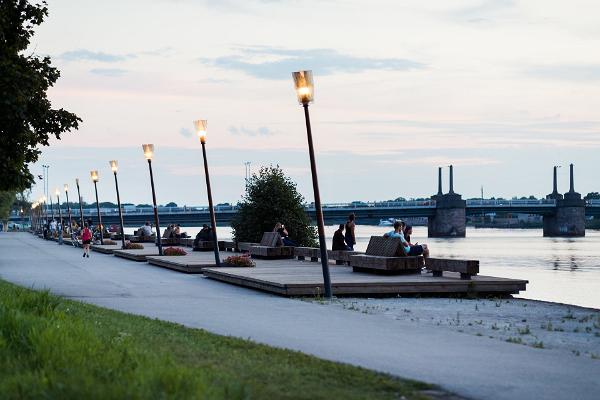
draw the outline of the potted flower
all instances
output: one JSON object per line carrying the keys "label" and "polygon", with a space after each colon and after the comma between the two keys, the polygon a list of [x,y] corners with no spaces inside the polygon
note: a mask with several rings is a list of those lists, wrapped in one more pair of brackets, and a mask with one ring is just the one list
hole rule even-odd
{"label": "potted flower", "polygon": [[221,266],[228,267],[255,267],[255,262],[251,258],[249,254],[245,254],[241,255],[236,255],[227,257],[223,262]]}
{"label": "potted flower", "polygon": [[168,256],[183,256],[187,255],[187,252],[183,249],[179,247],[168,247],[163,250],[163,255]]}
{"label": "potted flower", "polygon": [[129,250],[139,249],[143,249],[144,247],[142,244],[138,243],[127,242],[125,248]]}

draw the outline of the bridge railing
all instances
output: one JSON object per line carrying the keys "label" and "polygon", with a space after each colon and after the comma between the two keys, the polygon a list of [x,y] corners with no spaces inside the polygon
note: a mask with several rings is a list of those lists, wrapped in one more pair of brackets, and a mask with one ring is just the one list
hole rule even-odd
{"label": "bridge railing", "polygon": [[467,207],[473,208],[482,207],[480,208],[489,207],[508,207],[506,208],[515,207],[553,207],[556,205],[556,201],[553,199],[519,199],[515,200],[513,199],[509,200],[497,199],[493,200],[483,199],[471,199],[466,201]]}

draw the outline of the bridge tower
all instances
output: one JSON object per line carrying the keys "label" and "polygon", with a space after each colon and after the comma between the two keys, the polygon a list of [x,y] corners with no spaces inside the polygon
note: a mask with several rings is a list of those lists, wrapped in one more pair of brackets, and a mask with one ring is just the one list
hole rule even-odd
{"label": "bridge tower", "polygon": [[443,195],[442,188],[442,167],[438,171],[438,193],[432,197],[436,202],[435,215],[428,218],[428,237],[465,237],[466,233],[466,201],[462,199],[461,195],[454,192],[453,187],[453,165],[449,166],[449,192]]}
{"label": "bridge tower", "polygon": [[585,200],[583,200],[580,193],[575,192],[574,185],[574,175],[573,164],[570,164],[570,190],[564,196],[557,192],[557,166],[554,167],[554,171],[553,192],[545,197],[548,199],[555,199],[557,204],[555,214],[543,217],[543,235],[546,237],[578,237],[585,236]]}

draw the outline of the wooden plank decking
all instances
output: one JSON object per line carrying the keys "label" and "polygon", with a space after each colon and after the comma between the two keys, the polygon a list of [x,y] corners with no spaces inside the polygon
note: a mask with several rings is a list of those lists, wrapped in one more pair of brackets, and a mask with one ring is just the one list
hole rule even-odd
{"label": "wooden plank decking", "polygon": [[121,250],[121,244],[116,244],[118,245],[92,245],[90,246],[91,250],[105,254],[113,254],[114,250]]}
{"label": "wooden plank decking", "polygon": [[159,256],[158,248],[153,244],[146,244],[143,249],[121,250],[114,250],[113,255],[135,261],[144,262],[146,261],[146,257],[151,256]]}
{"label": "wooden plank decking", "polygon": [[[507,294],[515,294],[526,289],[527,280],[512,279],[483,276],[474,276],[471,281],[461,280],[459,273],[446,273],[441,277],[434,277],[430,274],[416,274],[389,276],[376,275],[365,273],[352,272],[352,268],[345,266],[338,266],[330,265],[330,271],[333,294],[337,296],[350,295],[392,296],[402,294],[469,294],[480,293],[500,295]],[[237,285],[269,292],[285,296],[311,296],[323,294],[322,273],[320,266],[309,262],[304,262],[302,266],[294,265],[280,265],[276,267],[271,267],[260,265],[254,268],[206,268],[201,272],[209,278]]]}
{"label": "wooden plank decking", "polygon": [[[206,268],[216,267],[214,255],[214,252],[192,252],[188,249],[188,254],[184,256],[148,256],[147,259],[148,263],[154,265],[185,273],[196,274],[202,273],[202,270]],[[221,252],[221,257],[224,258],[228,256],[225,252]]]}

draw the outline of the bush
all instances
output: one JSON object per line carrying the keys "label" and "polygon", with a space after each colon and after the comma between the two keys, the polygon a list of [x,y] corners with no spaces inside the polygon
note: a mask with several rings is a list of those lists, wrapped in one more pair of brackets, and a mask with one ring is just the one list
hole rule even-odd
{"label": "bush", "polygon": [[133,249],[143,249],[144,247],[142,244],[138,243],[127,242],[125,248],[128,249],[132,250]]}
{"label": "bush", "polygon": [[163,255],[168,256],[183,256],[187,255],[187,253],[184,249],[177,247],[168,247],[163,250]]}
{"label": "bush", "polygon": [[238,204],[238,210],[231,223],[234,239],[239,242],[260,242],[264,232],[271,232],[278,221],[285,225],[291,239],[295,241],[301,246],[317,247],[317,233],[305,211],[304,205],[305,201],[302,195],[298,193],[295,183],[288,178],[279,167],[261,167],[259,174],[253,174],[248,183],[245,194]]}
{"label": "bush", "polygon": [[226,264],[230,264],[237,267],[255,267],[255,263],[254,262],[251,258],[249,254],[245,254],[247,255],[231,256],[227,257],[224,261]]}
{"label": "bush", "polygon": [[105,246],[106,245],[115,245],[118,243],[112,240],[103,240]]}

